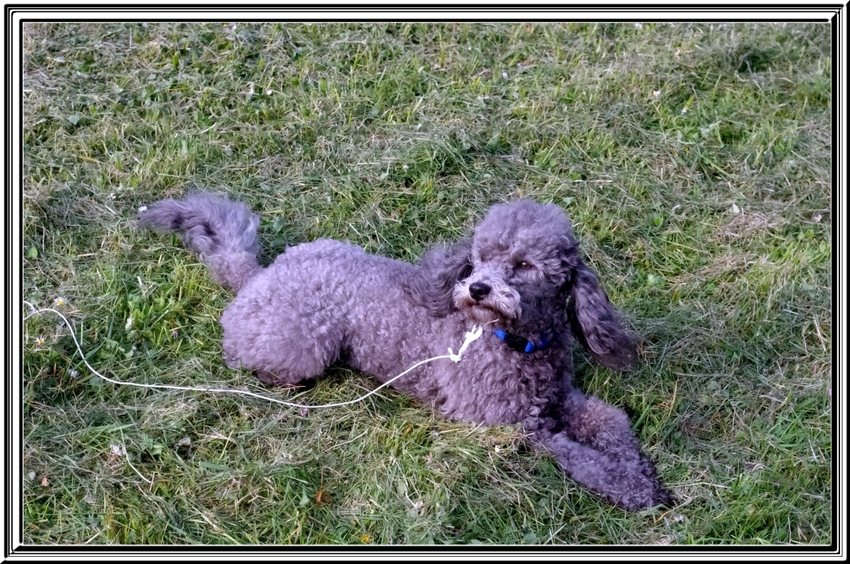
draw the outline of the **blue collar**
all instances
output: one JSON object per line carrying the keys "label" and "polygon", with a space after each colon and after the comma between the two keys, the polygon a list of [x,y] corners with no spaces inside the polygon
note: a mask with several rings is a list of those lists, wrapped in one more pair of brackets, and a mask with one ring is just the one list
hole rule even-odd
{"label": "blue collar", "polygon": [[493,332],[495,336],[504,342],[511,348],[519,352],[523,352],[527,354],[544,348],[549,344],[549,340],[545,335],[541,335],[539,339],[539,345],[525,338],[505,331],[501,329],[494,329]]}

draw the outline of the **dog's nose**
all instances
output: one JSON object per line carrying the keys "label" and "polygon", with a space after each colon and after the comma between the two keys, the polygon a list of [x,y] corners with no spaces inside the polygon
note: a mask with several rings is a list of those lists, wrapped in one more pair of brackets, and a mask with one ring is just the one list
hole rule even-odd
{"label": "dog's nose", "polygon": [[491,287],[485,283],[481,282],[473,282],[469,287],[469,291],[470,295],[475,301],[479,301],[488,295],[491,291]]}

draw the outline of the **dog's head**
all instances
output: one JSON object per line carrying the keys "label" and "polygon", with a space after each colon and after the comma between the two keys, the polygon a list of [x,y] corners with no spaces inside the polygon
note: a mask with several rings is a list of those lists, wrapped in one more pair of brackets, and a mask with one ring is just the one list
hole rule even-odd
{"label": "dog's head", "polygon": [[550,317],[568,279],[571,273],[564,260],[576,247],[570,223],[560,208],[554,205],[541,205],[526,199],[493,206],[475,231],[469,255],[470,273],[455,284],[452,297],[455,307],[475,322],[483,324],[493,323],[510,330],[520,326],[531,326],[539,321],[553,323],[542,318]]}
{"label": "dog's head", "polygon": [[493,206],[470,238],[448,247],[439,247],[426,254],[420,263],[421,276],[408,284],[409,292],[416,302],[426,306],[433,315],[444,315],[457,310],[477,324],[488,324],[510,331],[518,331],[526,336],[551,332],[556,324],[569,324],[574,335],[599,363],[620,370],[633,368],[637,360],[637,339],[622,328],[618,313],[610,303],[595,274],[581,259],[570,221],[559,206],[551,204],[545,206],[525,199]]}

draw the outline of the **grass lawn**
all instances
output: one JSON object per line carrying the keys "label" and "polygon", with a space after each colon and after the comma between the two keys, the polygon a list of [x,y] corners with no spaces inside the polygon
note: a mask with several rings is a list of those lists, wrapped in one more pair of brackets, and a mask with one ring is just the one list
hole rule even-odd
{"label": "grass lawn", "polygon": [[607,505],[565,478],[547,454],[528,445],[517,427],[482,428],[441,420],[430,408],[389,389],[355,405],[304,413],[253,398],[115,386],[91,374],[76,352],[69,330],[48,313],[24,324],[24,542],[29,544],[110,543],[215,544],[829,544],[832,540],[832,310],[831,29],[819,24],[301,24],[31,23],[24,26],[24,89],[23,298],[38,307],[55,307],[70,316],[90,363],[109,377],[132,382],[241,388],[311,404],[350,400],[377,386],[365,375],[334,368],[309,391],[263,389],[249,372],[228,370],[221,360],[219,316],[231,297],[174,237],[147,232],[134,225],[138,206],[200,186],[231,193],[262,214],[261,237],[267,261],[290,245],[319,237],[349,239],[372,252],[414,262],[430,244],[464,235],[491,204],[520,196],[561,205],[572,219],[586,259],[644,341],[642,368],[626,375],[595,366],[577,349],[577,384],[628,412],[646,451],[682,502],[676,509],[627,513]]}

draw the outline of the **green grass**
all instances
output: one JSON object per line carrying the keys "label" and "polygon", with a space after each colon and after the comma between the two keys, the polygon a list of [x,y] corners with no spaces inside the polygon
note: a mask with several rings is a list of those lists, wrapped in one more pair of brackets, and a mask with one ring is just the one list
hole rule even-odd
{"label": "green grass", "polygon": [[[570,214],[588,262],[646,341],[642,369],[627,375],[596,367],[576,351],[580,387],[628,410],[648,454],[683,503],[674,510],[629,514],[612,508],[564,478],[550,457],[526,444],[515,427],[479,428],[446,421],[408,397],[386,390],[356,405],[304,413],[249,398],[114,386],[87,372],[65,327],[50,315],[29,319],[24,326],[24,539],[26,543],[305,544],[497,543],[502,544],[822,544],[831,542],[831,68],[829,28],[814,24],[444,24],[26,24],[24,46],[24,300],[68,312],[93,365],[110,377],[136,382],[260,388],[249,373],[227,370],[221,361],[219,315],[231,297],[175,238],[142,231],[133,223],[138,206],[200,186],[227,191],[262,213],[261,237],[267,260],[296,242],[322,237],[347,238],[373,252],[413,261],[434,241],[457,239],[493,203],[520,196],[559,204]],[[337,368],[298,400],[315,404],[353,399],[377,384],[366,376]],[[292,390],[265,391],[282,399],[296,396]]]}

